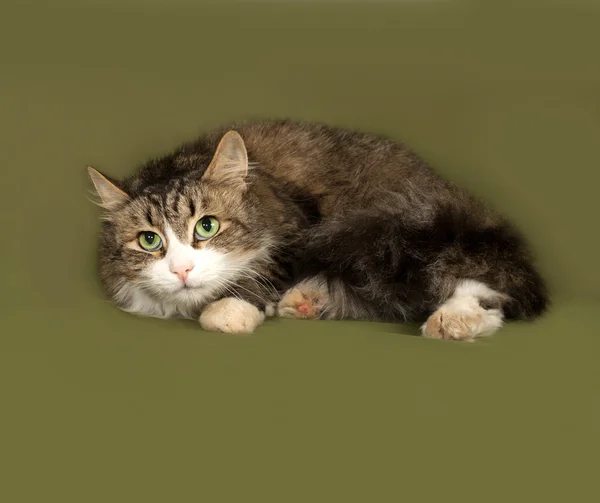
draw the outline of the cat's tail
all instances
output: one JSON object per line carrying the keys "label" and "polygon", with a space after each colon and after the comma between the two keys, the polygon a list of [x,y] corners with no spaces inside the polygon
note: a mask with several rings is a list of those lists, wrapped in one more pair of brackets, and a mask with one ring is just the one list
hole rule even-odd
{"label": "cat's tail", "polygon": [[[538,317],[548,309],[550,302],[549,292],[544,280],[534,265],[534,260],[527,243],[516,227],[503,218],[482,209],[478,211],[468,212],[460,211],[439,212],[427,232],[420,237],[427,251],[427,264],[425,268],[429,278],[429,287],[433,286],[443,295],[442,301],[451,296],[458,282],[465,280],[477,281],[502,294],[504,301],[501,306],[505,318],[526,320]],[[434,296],[436,291],[429,291]]]}
{"label": "cat's tail", "polygon": [[506,319],[531,319],[539,316],[547,310],[550,300],[545,282],[534,266],[525,241],[510,224],[499,220],[493,225],[477,224],[470,215],[460,216],[442,213],[428,223],[408,225],[400,215],[383,213],[376,211],[359,211],[350,217],[321,223],[308,240],[303,270],[304,277],[325,272],[333,286],[343,292],[345,306],[354,306],[348,317],[362,317],[368,319],[397,319],[410,321],[421,318],[434,310],[454,293],[458,281],[471,279],[482,283],[506,296],[502,308]]}
{"label": "cat's tail", "polygon": [[[482,224],[481,220],[476,222],[471,215],[441,214],[436,220],[430,240],[430,246],[438,249],[436,259],[427,266],[433,285],[456,282],[456,280],[475,280],[502,294],[505,299],[501,306],[505,318],[526,320],[538,317],[547,311],[550,304],[550,297],[547,285],[535,266],[533,257],[526,241],[520,233],[510,222],[498,217],[491,223]],[[453,294],[448,290],[447,295]]]}
{"label": "cat's tail", "polygon": [[500,291],[508,296],[508,300],[503,304],[502,308],[506,319],[520,320],[528,320],[536,318],[544,314],[548,309],[551,303],[550,294],[546,283],[534,265],[532,256],[522,240],[519,245],[512,252],[507,253],[505,268],[497,272],[495,279],[490,279],[491,287],[495,286]]}

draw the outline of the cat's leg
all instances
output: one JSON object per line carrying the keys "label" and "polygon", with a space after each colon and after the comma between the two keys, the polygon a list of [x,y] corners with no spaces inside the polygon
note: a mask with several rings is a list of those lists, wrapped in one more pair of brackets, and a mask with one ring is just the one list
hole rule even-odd
{"label": "cat's leg", "polygon": [[320,276],[314,276],[298,283],[288,290],[283,296],[277,306],[276,311],[278,316],[283,317],[305,319],[315,319],[320,318],[326,313],[329,294],[326,278]]}
{"label": "cat's leg", "polygon": [[265,314],[254,305],[242,299],[231,297],[227,297],[206,305],[200,316],[199,321],[203,329],[209,331],[242,334],[248,334],[253,332],[265,319]]}
{"label": "cat's leg", "polygon": [[458,282],[454,292],[428,319],[421,329],[423,336],[431,338],[464,341],[472,341],[476,338],[492,334],[503,325],[503,317],[502,305],[507,300],[507,296],[490,288],[483,283],[473,280],[463,280]]}

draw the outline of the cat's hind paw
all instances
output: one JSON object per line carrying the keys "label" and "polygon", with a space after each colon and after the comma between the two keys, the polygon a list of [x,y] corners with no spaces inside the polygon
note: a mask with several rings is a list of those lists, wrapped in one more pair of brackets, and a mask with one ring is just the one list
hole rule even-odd
{"label": "cat's hind paw", "polygon": [[475,338],[490,335],[502,326],[503,320],[501,311],[495,309],[487,310],[479,306],[471,306],[467,309],[453,309],[449,307],[443,306],[429,317],[427,321],[421,328],[423,336],[430,338],[472,342]]}
{"label": "cat's hind paw", "polygon": [[436,339],[442,339],[462,341],[472,341],[476,338],[490,335],[499,329],[503,323],[503,312],[500,305],[509,297],[501,293],[493,290],[484,284],[473,280],[463,280],[458,285],[453,295],[432,314],[421,328],[423,336]]}
{"label": "cat's hind paw", "polygon": [[277,315],[281,317],[304,319],[316,319],[320,318],[325,314],[328,297],[329,297],[326,282],[318,278],[312,278],[299,283],[286,292],[277,306]]}

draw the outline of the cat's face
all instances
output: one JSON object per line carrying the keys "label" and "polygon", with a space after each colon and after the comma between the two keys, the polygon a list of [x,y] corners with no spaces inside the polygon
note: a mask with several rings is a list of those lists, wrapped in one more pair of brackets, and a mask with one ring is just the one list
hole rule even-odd
{"label": "cat's face", "polygon": [[250,205],[245,201],[247,165],[247,157],[242,139],[235,133],[228,133],[222,140],[212,161],[202,177],[196,171],[171,180],[167,185],[149,187],[133,198],[116,187],[96,171],[90,169],[90,175],[106,209],[108,223],[102,236],[101,251],[101,274],[116,303],[125,310],[156,316],[170,316],[177,313],[187,315],[218,294],[226,294],[236,280],[252,274],[253,268],[268,256],[271,239],[266,229],[257,229],[252,223],[256,217]]}

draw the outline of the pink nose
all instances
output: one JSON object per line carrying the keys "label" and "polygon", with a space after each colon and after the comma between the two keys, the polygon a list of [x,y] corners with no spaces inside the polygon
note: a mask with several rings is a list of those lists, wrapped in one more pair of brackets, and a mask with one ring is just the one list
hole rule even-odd
{"label": "pink nose", "polygon": [[171,265],[170,270],[172,273],[177,275],[181,280],[185,282],[187,279],[189,273],[193,270],[194,266],[194,265],[190,264],[186,264],[184,265]]}

